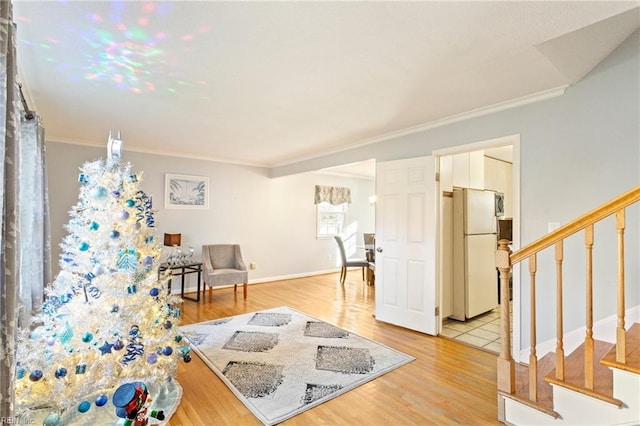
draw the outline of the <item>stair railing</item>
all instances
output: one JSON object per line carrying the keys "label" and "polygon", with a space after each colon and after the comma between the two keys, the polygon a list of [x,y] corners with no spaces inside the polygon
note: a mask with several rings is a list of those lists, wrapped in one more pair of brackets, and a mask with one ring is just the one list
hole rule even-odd
{"label": "stair railing", "polygon": [[557,300],[556,313],[556,346],[555,369],[557,379],[564,380],[564,362],[562,285],[563,241],[571,235],[584,230],[586,257],[586,324],[584,368],[585,372],[585,388],[590,389],[594,388],[593,357],[594,346],[593,333],[593,307],[592,250],[594,242],[594,224],[614,214],[617,236],[617,314],[616,337],[616,362],[625,364],[626,335],[625,330],[624,236],[625,232],[625,209],[640,200],[640,185],[621,195],[520,249],[514,252],[509,251],[508,240],[500,240],[495,262],[499,270],[501,295],[501,350],[497,362],[497,383],[498,391],[507,394],[515,394],[515,363],[513,358],[510,335],[509,286],[509,279],[513,265],[528,259],[528,267],[530,278],[530,304],[531,320],[530,337],[531,345],[528,370],[529,380],[529,401],[537,402],[537,372],[538,357],[536,351],[536,288],[537,254],[548,247],[554,246],[556,267],[556,296]]}

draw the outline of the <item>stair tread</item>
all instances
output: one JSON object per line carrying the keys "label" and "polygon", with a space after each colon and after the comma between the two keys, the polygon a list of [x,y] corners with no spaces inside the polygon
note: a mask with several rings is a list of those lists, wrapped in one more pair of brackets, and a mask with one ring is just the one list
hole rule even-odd
{"label": "stair tread", "polygon": [[518,364],[515,365],[515,380],[516,386],[515,393],[510,395],[504,395],[506,396],[534,408],[544,412],[554,417],[558,417],[558,413],[553,410],[553,399],[552,386],[544,380],[545,375],[554,367],[554,353],[550,353],[538,360],[537,383],[537,401],[531,401],[529,398],[529,366]]}
{"label": "stair tread", "polygon": [[600,361],[604,366],[617,368],[625,371],[629,371],[640,375],[640,323],[635,323],[626,331],[626,364],[621,364],[616,361],[616,350],[615,345]]}
{"label": "stair tread", "polygon": [[544,379],[548,382],[560,386],[597,398],[601,400],[619,406],[623,405],[621,401],[613,397],[613,373],[609,368],[598,361],[609,352],[613,344],[597,340],[594,340],[593,357],[593,388],[588,388],[585,383],[585,343],[576,348],[569,356],[565,357],[564,372],[564,379],[555,378],[556,368],[552,369]]}

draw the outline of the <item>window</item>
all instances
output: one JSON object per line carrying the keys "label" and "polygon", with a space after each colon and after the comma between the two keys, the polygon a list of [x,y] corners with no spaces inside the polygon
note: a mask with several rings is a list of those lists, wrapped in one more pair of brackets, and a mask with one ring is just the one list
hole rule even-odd
{"label": "window", "polygon": [[333,205],[327,202],[323,202],[316,205],[317,210],[316,233],[317,238],[329,238],[343,233],[347,217],[348,203]]}

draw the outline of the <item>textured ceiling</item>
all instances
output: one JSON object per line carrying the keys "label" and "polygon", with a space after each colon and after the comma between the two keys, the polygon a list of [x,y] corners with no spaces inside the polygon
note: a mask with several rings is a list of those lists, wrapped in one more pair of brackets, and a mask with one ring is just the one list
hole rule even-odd
{"label": "textured ceiling", "polygon": [[277,166],[363,144],[408,129],[491,106],[542,94],[575,83],[638,27],[639,2],[185,2],[14,1],[14,16],[18,29],[17,45],[20,77],[30,106],[43,116],[48,140],[104,146],[109,129],[122,131],[125,149],[265,166]]}

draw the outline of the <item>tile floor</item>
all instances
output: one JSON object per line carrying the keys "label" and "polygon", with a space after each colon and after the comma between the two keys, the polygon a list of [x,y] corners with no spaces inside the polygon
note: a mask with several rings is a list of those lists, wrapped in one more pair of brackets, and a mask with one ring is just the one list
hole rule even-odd
{"label": "tile floor", "polygon": [[479,315],[464,322],[450,319],[448,318],[444,319],[441,335],[442,336],[461,341],[471,345],[483,348],[496,353],[500,352],[500,307],[484,314]]}

